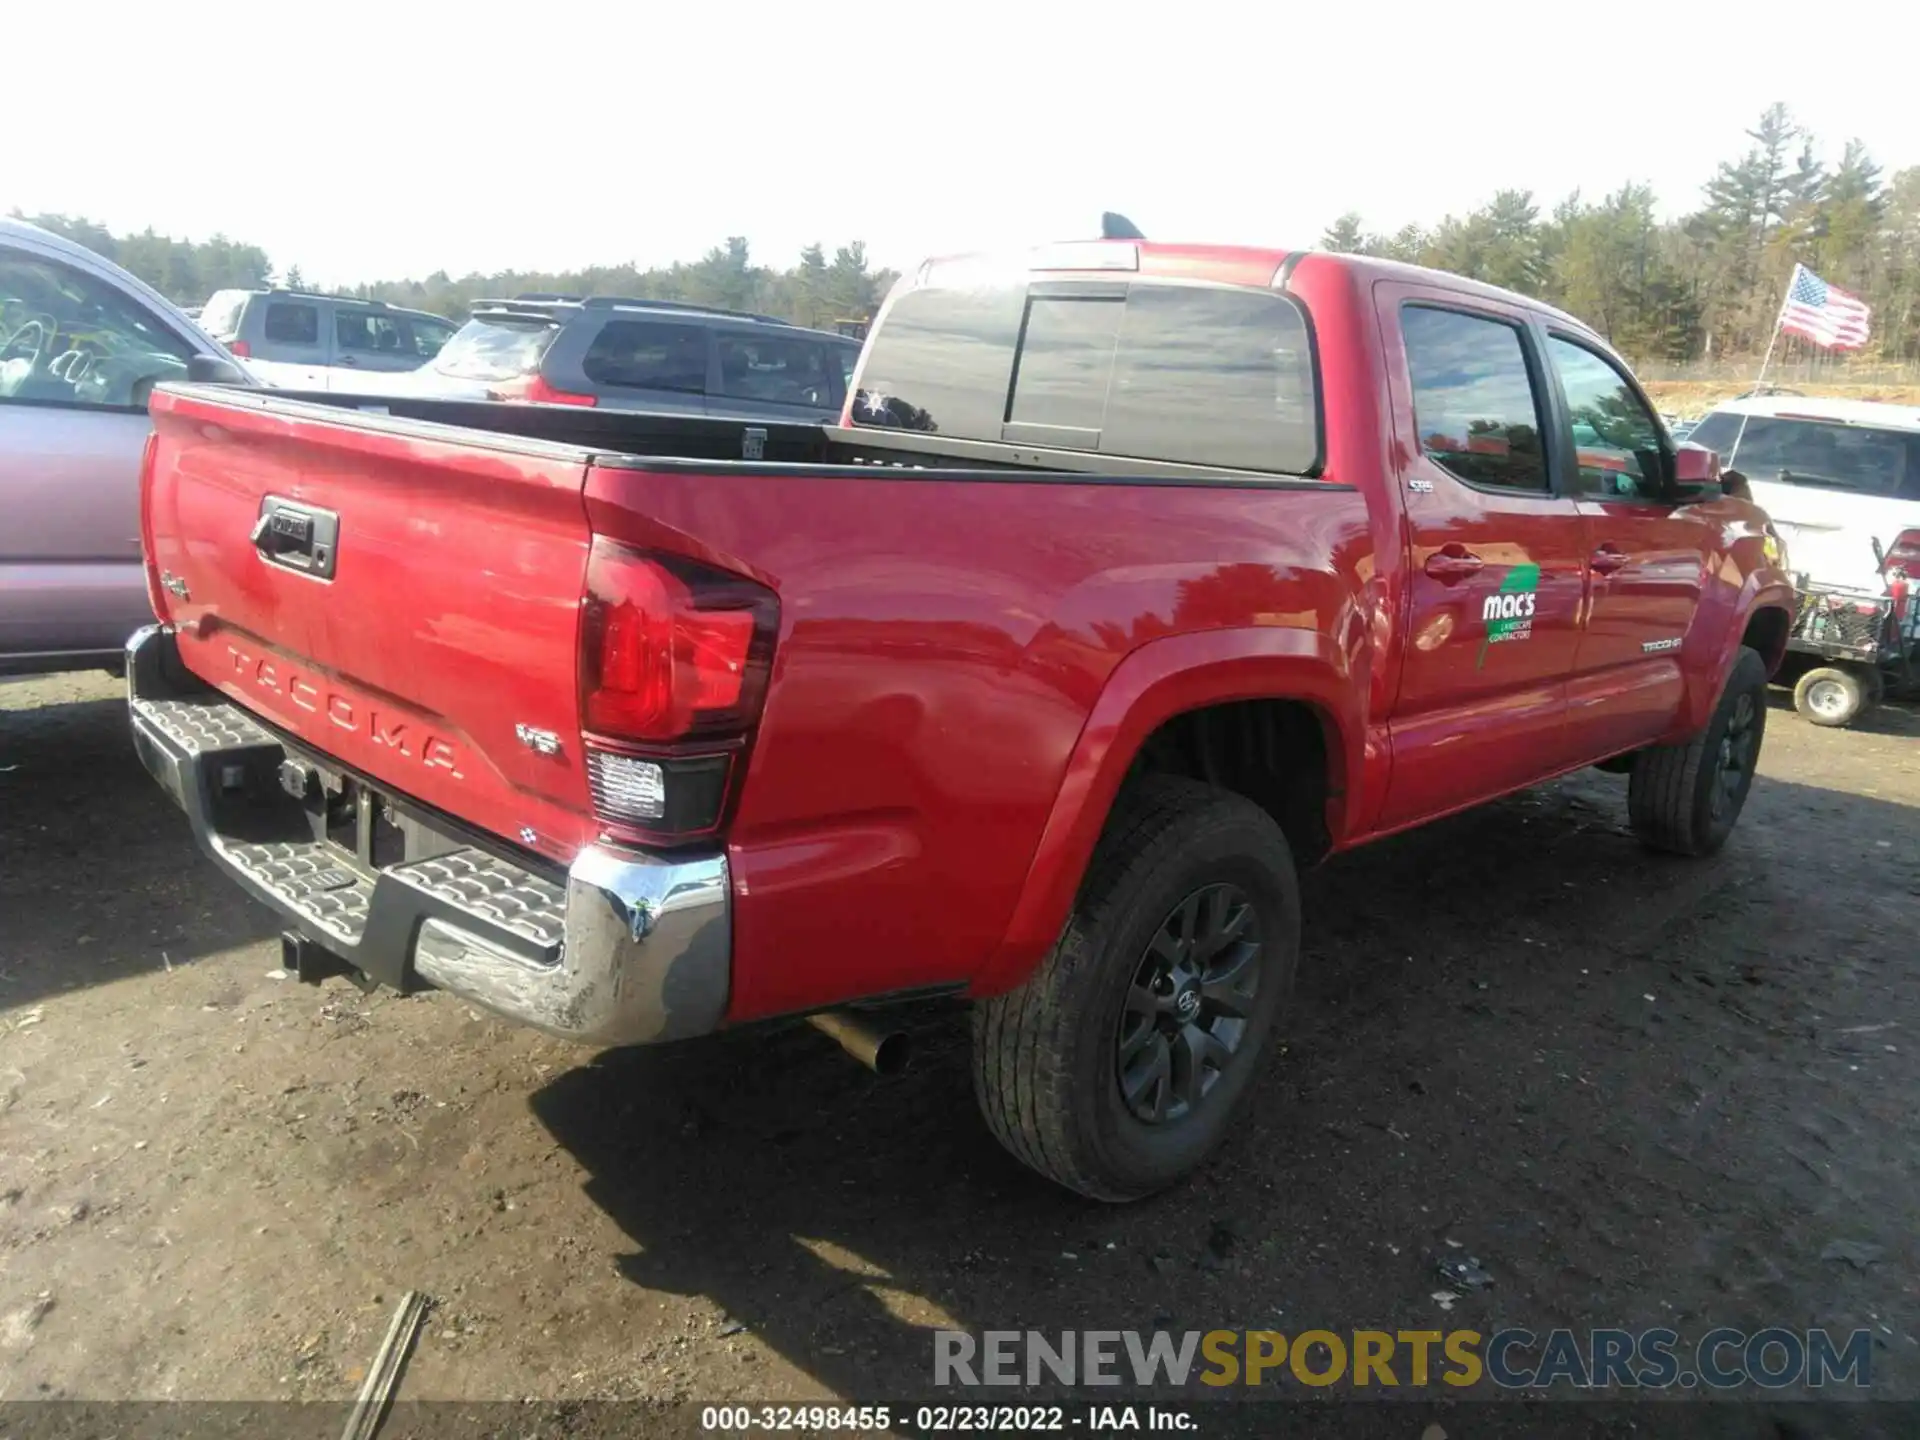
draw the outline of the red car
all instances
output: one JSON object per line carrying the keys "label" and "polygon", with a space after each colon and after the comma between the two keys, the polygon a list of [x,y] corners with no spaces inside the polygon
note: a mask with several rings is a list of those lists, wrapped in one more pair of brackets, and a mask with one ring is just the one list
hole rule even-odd
{"label": "red car", "polygon": [[[163,388],[145,477],[144,537],[158,626],[130,647],[131,707],[139,749],[214,860],[287,922],[289,964],[311,977],[345,966],[404,991],[438,987],[550,1032],[601,1045],[668,1040],[780,1016],[815,1015],[872,1059],[885,1031],[846,1010],[943,993],[975,1001],[975,1075],[987,1123],[1021,1160],[1088,1196],[1126,1200],[1174,1182],[1223,1139],[1285,1007],[1299,947],[1299,867],[1584,765],[1627,771],[1631,823],[1656,848],[1698,856],[1724,843],[1751,785],[1793,597],[1759,510],[1723,493],[1712,455],[1673,444],[1624,364],[1578,321],[1520,297],[1443,275],[1349,256],[1111,241],[929,263],[902,280],[873,326],[839,427],[771,426],[560,407],[389,400],[379,412],[194,386]],[[1632,473],[1581,466],[1574,426],[1590,427]]]}

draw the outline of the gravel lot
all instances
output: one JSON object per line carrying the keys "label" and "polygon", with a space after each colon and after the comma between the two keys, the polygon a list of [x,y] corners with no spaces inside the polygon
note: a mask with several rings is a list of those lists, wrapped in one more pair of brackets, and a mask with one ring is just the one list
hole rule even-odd
{"label": "gravel lot", "polygon": [[[402,1291],[437,1298],[404,1386],[409,1398],[868,1399],[924,1392],[932,1358],[926,1328],[1635,1326],[1872,1328],[1876,1394],[1920,1400],[1920,1157],[1912,1131],[1920,1076],[1920,715],[1888,708],[1869,732],[1819,732],[1776,706],[1758,784],[1734,843],[1704,864],[1653,858],[1624,833],[1624,781],[1586,774],[1342,859],[1310,877],[1300,995],[1243,1137],[1192,1185],[1134,1208],[1093,1208],[1030,1177],[997,1149],[974,1114],[959,1011],[917,1013],[917,1065],[903,1080],[875,1081],[804,1026],[599,1057],[486,1019],[446,995],[406,999],[278,979],[277,925],[214,871],[132,754],[114,681],[65,677],[0,685],[0,1398],[351,1399]],[[1436,1261],[1474,1255],[1495,1283],[1440,1313]]]}

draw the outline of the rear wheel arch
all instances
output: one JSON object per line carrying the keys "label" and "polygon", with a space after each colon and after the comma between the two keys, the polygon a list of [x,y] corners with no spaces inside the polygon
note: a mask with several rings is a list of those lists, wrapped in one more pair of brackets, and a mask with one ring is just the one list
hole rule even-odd
{"label": "rear wheel arch", "polygon": [[[1350,780],[1358,774],[1365,682],[1336,660],[1327,641],[1313,631],[1276,628],[1208,631],[1162,639],[1132,652],[1110,677],[1076,743],[1000,947],[969,988],[974,995],[994,995],[1022,983],[1058,939],[1108,822],[1130,782],[1155,774],[1195,779],[1250,797],[1273,815],[1304,865],[1320,858],[1343,835]],[[1309,785],[1247,785],[1247,746],[1285,755],[1308,749],[1317,772]]]}

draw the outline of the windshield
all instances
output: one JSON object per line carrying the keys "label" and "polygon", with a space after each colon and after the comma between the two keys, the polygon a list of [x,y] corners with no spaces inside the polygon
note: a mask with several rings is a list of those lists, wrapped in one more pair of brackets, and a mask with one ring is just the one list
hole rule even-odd
{"label": "windshield", "polygon": [[440,351],[433,365],[438,372],[456,378],[491,381],[512,379],[535,371],[558,328],[550,322],[534,318],[523,319],[494,316],[472,319],[453,336]]}
{"label": "windshield", "polygon": [[1741,415],[1723,411],[1709,416],[1687,437],[1690,442],[1717,450],[1724,464],[1755,480],[1802,484],[1883,497],[1920,500],[1920,433],[1795,417],[1746,416],[1743,432]]}

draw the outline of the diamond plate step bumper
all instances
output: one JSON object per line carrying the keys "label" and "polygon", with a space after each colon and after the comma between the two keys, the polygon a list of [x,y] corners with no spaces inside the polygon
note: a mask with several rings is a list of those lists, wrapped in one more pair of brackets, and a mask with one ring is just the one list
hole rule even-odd
{"label": "diamond plate step bumper", "polygon": [[664,859],[639,852],[589,845],[562,877],[542,874],[463,841],[454,823],[438,831],[444,851],[372,869],[348,852],[313,836],[298,802],[279,788],[279,766],[299,750],[184,670],[167,627],[140,630],[127,645],[129,708],[136,747],[147,769],[188,815],[198,845],[243,888],[311,940],[379,982],[404,990],[442,988],[507,1018],[582,1043],[613,1045],[663,1041],[711,1032],[722,1023],[729,995],[731,951],[730,885],[724,852]]}

